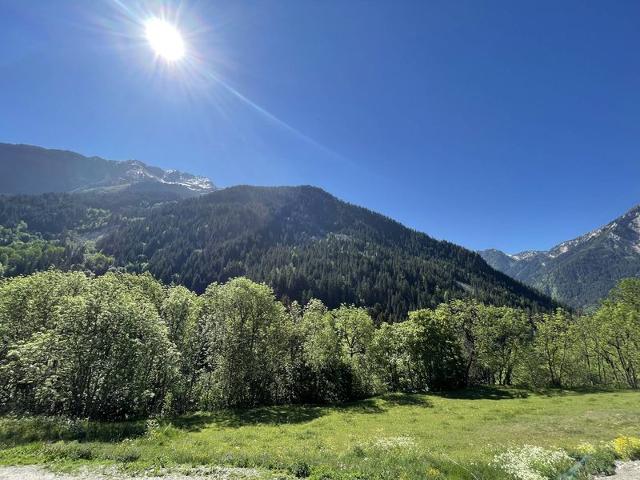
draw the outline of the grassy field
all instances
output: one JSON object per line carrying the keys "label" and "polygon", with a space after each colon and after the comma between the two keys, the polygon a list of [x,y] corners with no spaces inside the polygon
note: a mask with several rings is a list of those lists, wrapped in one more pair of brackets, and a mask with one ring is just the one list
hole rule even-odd
{"label": "grassy field", "polygon": [[527,444],[545,447],[561,447],[571,451],[584,441],[595,444],[622,435],[638,435],[640,431],[640,392],[553,392],[544,394],[502,389],[481,389],[446,395],[389,395],[338,407],[292,406],[197,414],[170,420],[108,424],[64,421],[60,419],[0,419],[0,464],[45,464],[64,469],[85,465],[118,465],[130,471],[141,471],[149,468],[218,465],[257,468],[271,474],[318,478],[408,478],[496,479],[509,478],[492,461],[495,455],[511,447]]}

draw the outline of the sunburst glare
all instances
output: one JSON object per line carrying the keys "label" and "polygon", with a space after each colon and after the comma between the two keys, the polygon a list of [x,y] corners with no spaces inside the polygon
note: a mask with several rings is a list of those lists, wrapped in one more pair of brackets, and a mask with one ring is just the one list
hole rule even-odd
{"label": "sunburst glare", "polygon": [[184,57],[186,49],[182,36],[177,28],[164,20],[157,18],[151,18],[145,22],[145,34],[149,43],[158,56],[163,58],[169,62],[173,62],[179,60]]}

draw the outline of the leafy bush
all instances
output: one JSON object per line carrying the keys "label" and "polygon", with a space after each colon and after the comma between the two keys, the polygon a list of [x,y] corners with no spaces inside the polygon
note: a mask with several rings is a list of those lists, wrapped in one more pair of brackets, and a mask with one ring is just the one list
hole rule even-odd
{"label": "leafy bush", "polygon": [[609,448],[602,448],[595,451],[595,452],[584,457],[583,472],[590,477],[586,477],[590,479],[592,475],[611,475],[615,473],[615,456],[613,451]]}
{"label": "leafy bush", "polygon": [[311,468],[308,463],[304,462],[297,462],[289,466],[288,471],[293,475],[298,478],[305,478],[310,476],[311,472]]}
{"label": "leafy bush", "polygon": [[50,444],[45,446],[43,454],[47,461],[66,460],[70,460],[74,461],[81,460],[89,460],[93,458],[94,454],[91,446],[89,445],[80,443],[76,441],[70,442],[61,442],[63,441]]}
{"label": "leafy bush", "polygon": [[113,460],[124,463],[129,463],[137,461],[141,457],[141,452],[139,448],[133,445],[128,442],[123,442],[115,448],[114,452],[110,455]]}

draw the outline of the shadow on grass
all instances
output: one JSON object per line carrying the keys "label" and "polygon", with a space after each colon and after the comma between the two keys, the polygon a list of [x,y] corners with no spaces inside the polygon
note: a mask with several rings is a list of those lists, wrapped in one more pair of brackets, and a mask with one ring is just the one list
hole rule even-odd
{"label": "shadow on grass", "polygon": [[206,426],[212,426],[236,428],[244,426],[257,425],[276,425],[305,423],[325,415],[325,406],[283,406],[261,407],[246,409],[232,409],[209,412],[200,412],[175,418],[170,422],[174,427],[188,431],[196,431]]}
{"label": "shadow on grass", "polygon": [[383,413],[387,410],[374,398],[345,404],[328,406],[308,405],[291,405],[260,407],[245,409],[231,409],[208,412],[201,412],[176,418],[171,421],[172,425],[179,429],[189,431],[198,431],[205,427],[237,428],[245,426],[266,425],[285,425],[306,423],[321,417],[331,412],[362,414],[378,414]]}
{"label": "shadow on grass", "polygon": [[432,407],[432,404],[426,396],[422,394],[389,393],[378,397],[385,401],[385,405],[392,406],[409,406]]}
{"label": "shadow on grass", "polygon": [[[198,431],[205,427],[232,428],[260,425],[286,425],[306,423],[332,412],[360,414],[377,414],[384,413],[388,406],[425,404],[417,396],[397,394],[383,396],[384,403],[375,398],[335,406],[303,405],[292,405],[270,406],[241,409],[230,409],[188,414],[159,423],[189,432]],[[119,442],[125,439],[143,436],[147,431],[146,421],[107,422],[67,419],[63,417],[8,417],[0,420],[0,444],[7,446],[14,446],[35,442],[70,441],[91,442]]]}
{"label": "shadow on grass", "polygon": [[464,389],[448,391],[434,392],[433,395],[445,398],[457,399],[478,400],[486,399],[491,400],[521,399],[529,397],[529,395],[534,394],[550,397],[559,397],[601,393],[610,393],[624,391],[619,389],[587,387],[567,389],[557,388],[551,388],[529,389],[514,387],[484,386],[477,386]]}
{"label": "shadow on grass", "polygon": [[43,416],[37,417],[10,417],[0,420],[0,444],[7,446],[14,446],[36,442],[71,441],[90,442],[117,442],[130,438],[140,437],[146,433],[146,421],[110,422],[101,422],[82,419],[75,420],[62,417]]}
{"label": "shadow on grass", "polygon": [[590,394],[605,393],[613,393],[624,392],[625,390],[611,388],[597,387],[577,387],[572,389],[554,388],[542,388],[533,390],[537,394],[549,397],[560,397]]}
{"label": "shadow on grass", "polygon": [[[161,420],[161,425],[188,432],[198,431],[204,428],[237,428],[245,426],[268,425],[289,425],[307,423],[331,413],[372,415],[384,413],[391,408],[401,406],[432,407],[430,397],[471,400],[502,400],[527,398],[532,393],[549,397],[562,397],[596,393],[625,392],[625,390],[597,389],[593,388],[565,390],[559,389],[546,389],[531,391],[515,388],[494,387],[484,386],[445,392],[435,392],[428,395],[404,393],[389,393],[377,397],[339,405],[292,405],[272,406],[242,409],[232,409],[188,414],[165,421]],[[58,440],[88,442],[119,442],[123,440],[142,436],[147,433],[147,424],[145,420],[114,422],[105,422],[67,419],[63,417],[0,417],[0,448],[36,442],[54,442]]]}
{"label": "shadow on grass", "polygon": [[529,392],[525,390],[510,388],[506,388],[485,386],[484,386],[435,393],[433,394],[444,398],[474,400],[495,400],[518,399],[526,398],[529,396]]}

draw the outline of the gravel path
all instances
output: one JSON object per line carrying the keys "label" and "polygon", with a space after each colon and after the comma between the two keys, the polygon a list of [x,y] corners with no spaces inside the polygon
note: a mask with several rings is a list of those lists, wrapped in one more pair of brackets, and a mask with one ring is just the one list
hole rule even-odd
{"label": "gravel path", "polygon": [[611,476],[604,477],[597,477],[602,479],[619,480],[640,480],[640,461],[631,461],[629,462],[616,462],[616,471],[615,475]]}
{"label": "gravel path", "polygon": [[[177,473],[167,473],[161,476],[131,477],[114,472],[103,472],[81,471],[75,474],[69,474],[53,473],[39,466],[18,466],[14,467],[0,467],[0,480],[128,480],[136,478],[143,480],[235,480],[264,478],[258,471],[250,469],[230,468],[217,468],[198,471],[191,471],[188,475]],[[640,480],[640,460],[630,462],[617,462],[616,475],[604,477],[598,477],[599,479],[618,480]]]}
{"label": "gravel path", "polygon": [[244,480],[251,479],[256,480],[266,478],[257,471],[252,469],[230,468],[215,468],[196,470],[190,470],[189,475],[168,472],[160,476],[153,476],[133,477],[121,474],[116,471],[100,471],[100,472],[85,470],[73,474],[53,473],[39,466],[17,466],[15,467],[0,467],[0,480],[126,480],[130,479],[151,480]]}

